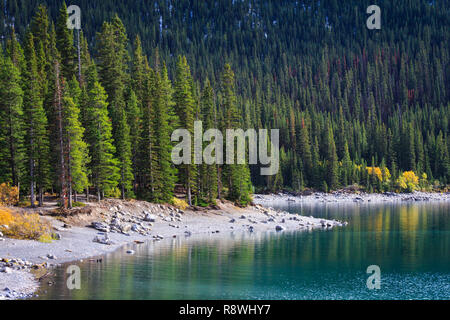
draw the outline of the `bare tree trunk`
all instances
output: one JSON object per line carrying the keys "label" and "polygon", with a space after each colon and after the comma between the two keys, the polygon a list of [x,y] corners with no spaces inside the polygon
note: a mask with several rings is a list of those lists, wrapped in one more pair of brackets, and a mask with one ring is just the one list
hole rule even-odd
{"label": "bare tree trunk", "polygon": [[38,204],[39,202],[38,206],[41,207],[43,206],[43,190],[42,186],[39,186],[39,195]]}
{"label": "bare tree trunk", "polygon": [[66,209],[66,203],[65,199],[66,191],[65,170],[64,151],[63,133],[62,114],[62,99],[60,81],[60,77],[59,62],[55,60],[56,80],[56,89],[55,96],[58,118],[58,135],[59,145],[60,151],[59,149],[60,165],[60,179],[61,189],[60,196],[61,206]]}
{"label": "bare tree trunk", "polygon": [[[34,172],[34,154],[33,150],[34,146],[33,131],[31,128],[30,141],[31,152],[30,163],[30,181],[31,179],[30,186],[30,197],[31,207],[34,208],[35,208],[35,194],[34,183],[35,185],[34,179],[35,181]],[[32,123],[31,126],[32,128]]]}
{"label": "bare tree trunk", "polygon": [[122,200],[125,200],[125,189],[123,181],[124,179],[124,175],[122,171],[122,177],[121,192]]}
{"label": "bare tree trunk", "polygon": [[[221,185],[220,172],[221,174],[220,166],[221,165],[217,164],[217,158],[216,156],[216,161],[217,175],[217,193],[218,199],[221,199]],[[217,112],[215,107],[214,109],[214,120],[216,128],[217,128]],[[216,151],[216,155],[217,155],[217,149]]]}
{"label": "bare tree trunk", "polygon": [[73,201],[72,194],[73,190],[72,185],[71,164],[71,160],[70,162],[71,156],[71,148],[70,139],[68,139],[68,144],[67,142],[68,150],[68,155],[67,157],[68,161],[67,165],[68,173],[68,205],[69,209],[72,209],[73,205]]}
{"label": "bare tree trunk", "polygon": [[86,202],[89,202],[89,187],[86,187]]}
{"label": "bare tree trunk", "polygon": [[100,189],[97,190],[98,194],[98,202],[102,201],[101,200],[101,193]]}
{"label": "bare tree trunk", "polygon": [[217,166],[217,185],[218,199],[221,199],[221,187],[220,172],[220,168],[218,164]]}
{"label": "bare tree trunk", "polygon": [[187,169],[188,172],[187,177],[187,189],[188,203],[191,207],[192,205],[192,199],[191,190],[190,175],[190,171],[188,167]]}
{"label": "bare tree trunk", "polygon": [[[34,181],[31,181],[30,190],[30,197],[31,207],[34,208],[35,208],[35,194],[34,185]],[[31,174],[32,180],[34,179],[33,174]]]}

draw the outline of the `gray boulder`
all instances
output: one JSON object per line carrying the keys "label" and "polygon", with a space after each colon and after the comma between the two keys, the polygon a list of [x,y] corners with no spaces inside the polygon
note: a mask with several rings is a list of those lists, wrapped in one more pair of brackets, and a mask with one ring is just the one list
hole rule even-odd
{"label": "gray boulder", "polygon": [[112,245],[113,243],[109,238],[107,234],[105,234],[104,237],[97,236],[93,239],[93,243],[94,242],[107,245]]}
{"label": "gray boulder", "polygon": [[157,217],[153,214],[149,214],[149,213],[145,215],[144,221],[149,222],[156,222]]}
{"label": "gray boulder", "polygon": [[106,223],[100,222],[92,222],[91,226],[97,230],[104,232],[110,232],[110,228]]}

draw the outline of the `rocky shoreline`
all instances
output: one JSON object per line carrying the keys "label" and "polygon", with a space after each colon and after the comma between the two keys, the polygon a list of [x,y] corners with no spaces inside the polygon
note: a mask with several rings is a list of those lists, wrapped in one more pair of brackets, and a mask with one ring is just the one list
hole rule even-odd
{"label": "rocky shoreline", "polygon": [[[124,202],[116,200],[110,200],[81,209],[64,219],[57,219],[53,217],[46,217],[51,223],[59,239],[49,243],[9,239],[3,239],[0,243],[0,290],[0,300],[26,299],[32,297],[39,286],[39,281],[45,281],[54,268],[64,263],[78,261],[110,253],[126,245],[133,244],[137,246],[147,241],[160,242],[175,238],[185,238],[195,235],[213,235],[217,237],[226,237],[233,232],[263,232],[308,231],[315,229],[327,229],[346,226],[346,222],[320,219],[282,212],[258,205],[247,208],[238,208],[227,202],[219,203],[215,209],[194,208],[184,211],[171,206],[158,205],[140,201]],[[32,270],[39,270],[44,276],[37,278],[31,274]],[[134,255],[134,250],[129,249],[126,253]]]}
{"label": "rocky shoreline", "polygon": [[284,193],[270,194],[264,195],[260,194],[254,196],[254,202],[258,204],[265,205],[268,203],[276,201],[285,201],[295,203],[315,204],[322,203],[357,203],[392,203],[401,202],[405,203],[412,202],[427,202],[450,201],[450,193],[431,193],[425,192],[403,193],[395,193],[389,192],[380,194],[358,193],[336,192],[332,193],[314,193],[303,195]]}

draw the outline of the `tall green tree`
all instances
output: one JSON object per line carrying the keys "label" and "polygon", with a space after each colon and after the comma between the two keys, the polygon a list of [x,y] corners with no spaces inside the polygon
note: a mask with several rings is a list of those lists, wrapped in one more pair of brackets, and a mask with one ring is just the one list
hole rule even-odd
{"label": "tall green tree", "polygon": [[[214,202],[218,196],[218,164],[209,164],[203,163],[200,168],[201,176],[201,190],[202,198],[206,200],[209,203],[214,203]],[[204,130],[215,129],[218,127],[217,123],[215,106],[214,101],[214,94],[213,89],[209,80],[207,79],[204,86],[201,97],[201,109],[203,117],[203,124]],[[215,152],[212,156],[216,156]],[[205,149],[206,145],[203,146]]]}
{"label": "tall green tree", "polygon": [[24,163],[24,137],[23,114],[23,91],[21,87],[21,76],[19,70],[13,63],[9,57],[4,57],[0,52],[0,147],[0,181],[13,183],[12,185],[20,187],[20,183],[23,177]]}
{"label": "tall green tree", "polygon": [[171,138],[171,128],[170,124],[171,120],[175,115],[174,113],[173,90],[168,75],[166,67],[164,65],[160,73],[156,73],[156,87],[157,85],[154,107],[154,114],[153,118],[155,137],[154,168],[154,187],[152,197],[153,201],[170,203],[173,199],[173,195],[176,179],[176,170],[172,164],[171,157],[172,147]]}
{"label": "tall green tree", "polygon": [[116,188],[119,182],[120,174],[119,163],[114,157],[116,150],[113,144],[111,120],[109,119],[108,110],[107,97],[105,91],[99,82],[95,80],[95,74],[88,88],[89,92],[88,115],[86,133],[86,141],[89,147],[89,152],[91,159],[89,166],[92,176],[92,185],[96,188],[97,192],[98,200],[103,199],[104,195]]}
{"label": "tall green tree", "polygon": [[[235,149],[234,156],[235,154],[234,164],[226,164],[224,172],[225,178],[228,188],[228,199],[242,205],[247,205],[251,200],[251,184],[248,164],[238,164],[237,153]],[[235,90],[235,76],[229,64],[226,64],[223,71],[222,76],[221,90],[222,100],[221,106],[223,109],[225,116],[224,121],[225,125],[225,129],[239,129],[241,126],[240,122],[241,116],[237,107],[237,100]],[[233,148],[235,148],[235,144],[233,144]]]}
{"label": "tall green tree", "polygon": [[[195,109],[196,105],[193,96],[192,77],[190,72],[190,68],[185,57],[180,56],[177,61],[175,83],[174,87],[175,91],[174,95],[175,105],[175,109],[178,116],[180,128],[188,130],[193,138],[194,132]],[[179,167],[180,179],[186,190],[188,204],[193,205],[193,199],[197,194],[197,169],[194,163],[194,143],[192,138],[191,140],[191,164],[184,164]]]}
{"label": "tall green tree", "polygon": [[129,58],[127,48],[128,42],[125,27],[120,19],[116,14],[110,23],[105,22],[101,32],[98,37],[98,48],[99,70],[100,80],[106,91],[108,97],[109,111],[112,121],[112,131],[116,153],[115,157],[119,161],[120,175],[120,186],[123,199],[128,192],[132,192],[132,186],[134,179],[132,168],[132,157],[130,135],[130,129],[127,121],[126,110],[126,102],[125,98],[126,84],[129,83],[129,75],[127,74]]}
{"label": "tall green tree", "polygon": [[34,45],[33,34],[28,31],[25,46],[26,68],[24,75],[24,124],[26,132],[25,139],[26,157],[28,164],[28,173],[29,189],[31,201],[31,206],[35,207],[35,186],[37,187],[39,204],[41,207],[43,203],[43,194],[49,183],[49,167],[48,163],[49,151],[49,143],[47,127],[47,119],[39,93],[40,89],[37,68],[37,60]]}
{"label": "tall green tree", "polygon": [[59,52],[61,56],[61,69],[63,77],[67,80],[71,79],[77,74],[76,51],[74,45],[73,31],[67,27],[68,16],[67,7],[66,3],[64,2],[60,9],[56,24],[57,46]]}

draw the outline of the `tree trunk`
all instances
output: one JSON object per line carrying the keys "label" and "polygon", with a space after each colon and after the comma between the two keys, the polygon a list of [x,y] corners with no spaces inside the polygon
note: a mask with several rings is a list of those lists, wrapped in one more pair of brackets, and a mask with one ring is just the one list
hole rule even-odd
{"label": "tree trunk", "polygon": [[73,208],[73,202],[72,187],[70,183],[68,193],[68,208],[71,209]]}
{"label": "tree trunk", "polygon": [[124,173],[122,169],[122,176],[121,191],[121,196],[122,200],[125,200],[125,194],[124,179]]}
{"label": "tree trunk", "polygon": [[72,185],[71,163],[70,161],[71,157],[71,149],[70,138],[67,144],[68,150],[68,161],[67,165],[68,171],[68,205],[69,209],[72,209],[73,205],[73,201],[72,194],[73,190]]}
{"label": "tree trunk", "polygon": [[187,189],[188,203],[191,207],[192,205],[192,201],[191,190],[190,175],[190,171],[188,167],[187,169],[188,172],[187,177]]}
{"label": "tree trunk", "polygon": [[56,84],[56,90],[55,95],[58,118],[58,135],[59,145],[60,151],[59,149],[60,171],[60,178],[61,190],[60,195],[61,207],[66,208],[65,195],[66,195],[65,172],[64,149],[63,135],[62,114],[62,108],[60,78],[59,62],[55,60]]}
{"label": "tree trunk", "polygon": [[42,186],[39,186],[39,207],[42,207],[43,205],[43,190]]}
{"label": "tree trunk", "polygon": [[31,181],[30,190],[30,199],[31,207],[34,208],[35,208],[35,194],[34,185],[34,181]]}
{"label": "tree trunk", "polygon": [[[31,207],[34,208],[35,208],[35,199],[34,180],[34,162],[33,157],[30,157],[30,181],[31,179],[30,186],[30,197]],[[33,146],[33,139],[31,139],[31,146]]]}

